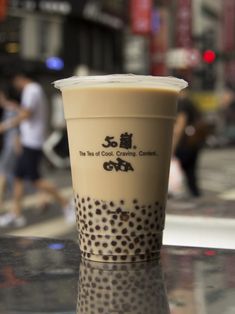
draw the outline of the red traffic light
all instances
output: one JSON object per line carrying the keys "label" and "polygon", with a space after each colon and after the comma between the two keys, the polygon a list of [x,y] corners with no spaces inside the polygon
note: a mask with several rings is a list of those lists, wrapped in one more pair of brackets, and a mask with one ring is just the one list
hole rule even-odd
{"label": "red traffic light", "polygon": [[203,52],[203,61],[206,63],[210,64],[214,62],[216,58],[216,53],[212,50],[207,50]]}

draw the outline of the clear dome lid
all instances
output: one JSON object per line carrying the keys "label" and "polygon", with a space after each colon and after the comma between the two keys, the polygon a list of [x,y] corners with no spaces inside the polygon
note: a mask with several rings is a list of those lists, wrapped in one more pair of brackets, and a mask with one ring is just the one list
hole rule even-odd
{"label": "clear dome lid", "polygon": [[58,80],[53,83],[55,87],[61,90],[69,88],[80,87],[138,87],[142,87],[171,90],[179,92],[180,91],[188,86],[188,84],[185,80],[174,77],[160,76],[151,76],[128,74],[112,74],[114,75],[91,76],[74,76],[69,78]]}

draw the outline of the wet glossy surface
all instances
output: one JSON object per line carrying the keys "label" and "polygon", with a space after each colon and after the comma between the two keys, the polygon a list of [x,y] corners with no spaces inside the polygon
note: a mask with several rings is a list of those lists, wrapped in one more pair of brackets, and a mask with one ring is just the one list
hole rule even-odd
{"label": "wet glossy surface", "polygon": [[130,264],[108,264],[80,261],[77,245],[71,241],[54,240],[50,239],[12,238],[0,238],[0,314],[58,313],[99,314],[123,314],[170,314],[219,314],[223,313],[230,314],[235,313],[235,251],[190,248],[168,247],[163,247],[161,262],[154,262]]}

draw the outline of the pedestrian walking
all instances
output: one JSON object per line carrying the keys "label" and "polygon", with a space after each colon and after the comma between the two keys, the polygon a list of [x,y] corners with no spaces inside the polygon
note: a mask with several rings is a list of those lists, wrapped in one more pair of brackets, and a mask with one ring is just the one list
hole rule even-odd
{"label": "pedestrian walking", "polygon": [[220,105],[220,109],[218,113],[220,122],[219,136],[223,139],[222,142],[227,145],[234,145],[235,143],[235,87],[231,84],[227,84],[223,92],[221,101]]}
{"label": "pedestrian walking", "polygon": [[31,182],[37,190],[40,190],[49,194],[58,202],[63,210],[68,221],[74,221],[74,210],[71,206],[71,202],[62,196],[54,185],[42,178],[40,171],[40,165],[42,157],[42,147],[45,139],[46,123],[46,98],[43,90],[39,83],[34,81],[28,73],[22,71],[14,75],[13,80],[13,84],[16,89],[21,92],[21,105],[19,108],[17,116],[7,120],[0,124],[0,132],[2,133],[19,125],[20,131],[20,139],[22,147],[22,150],[18,157],[16,162],[13,197],[14,205],[12,212],[0,220],[0,225],[5,226],[13,223],[17,227],[21,227],[26,224],[26,220],[22,212],[22,200],[24,193],[24,181],[27,180]]}
{"label": "pedestrian walking", "polygon": [[[17,156],[20,150],[19,135],[19,130],[17,126],[6,131],[3,135],[3,140],[1,153],[0,158],[0,208],[2,209],[3,205],[4,197],[8,183],[9,183],[9,186],[12,185],[13,177],[13,173],[16,161]],[[10,93],[10,89],[8,85],[2,84],[0,87],[0,107],[3,109],[2,120],[3,123],[9,119],[14,118],[17,114],[19,103],[11,97]]]}
{"label": "pedestrian walking", "polygon": [[178,109],[178,113],[177,117],[174,131],[173,144],[173,152],[178,159],[180,163],[182,169],[185,175],[188,188],[190,192],[193,197],[199,197],[201,193],[198,182],[198,161],[201,150],[202,147],[208,132],[207,126],[201,116],[199,111],[189,97],[187,91],[183,91],[180,96],[179,100]]}

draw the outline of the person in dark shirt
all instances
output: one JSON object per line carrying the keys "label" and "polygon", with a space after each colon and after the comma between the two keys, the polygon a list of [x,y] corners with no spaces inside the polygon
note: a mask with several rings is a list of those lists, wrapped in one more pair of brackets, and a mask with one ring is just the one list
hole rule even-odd
{"label": "person in dark shirt", "polygon": [[222,126],[221,135],[226,139],[225,143],[233,145],[235,144],[235,89],[233,85],[231,84],[227,84],[227,85],[222,96],[221,104],[221,108],[219,112],[219,115],[222,121]]}
{"label": "person in dark shirt", "polygon": [[201,149],[204,136],[204,131],[202,126],[200,126],[200,114],[194,104],[188,96],[187,91],[183,91],[180,96],[178,106],[178,113],[177,117],[174,131],[173,146],[173,152],[179,161],[183,171],[184,171],[190,193],[195,197],[199,197],[201,194],[198,184],[197,173],[198,158]]}

